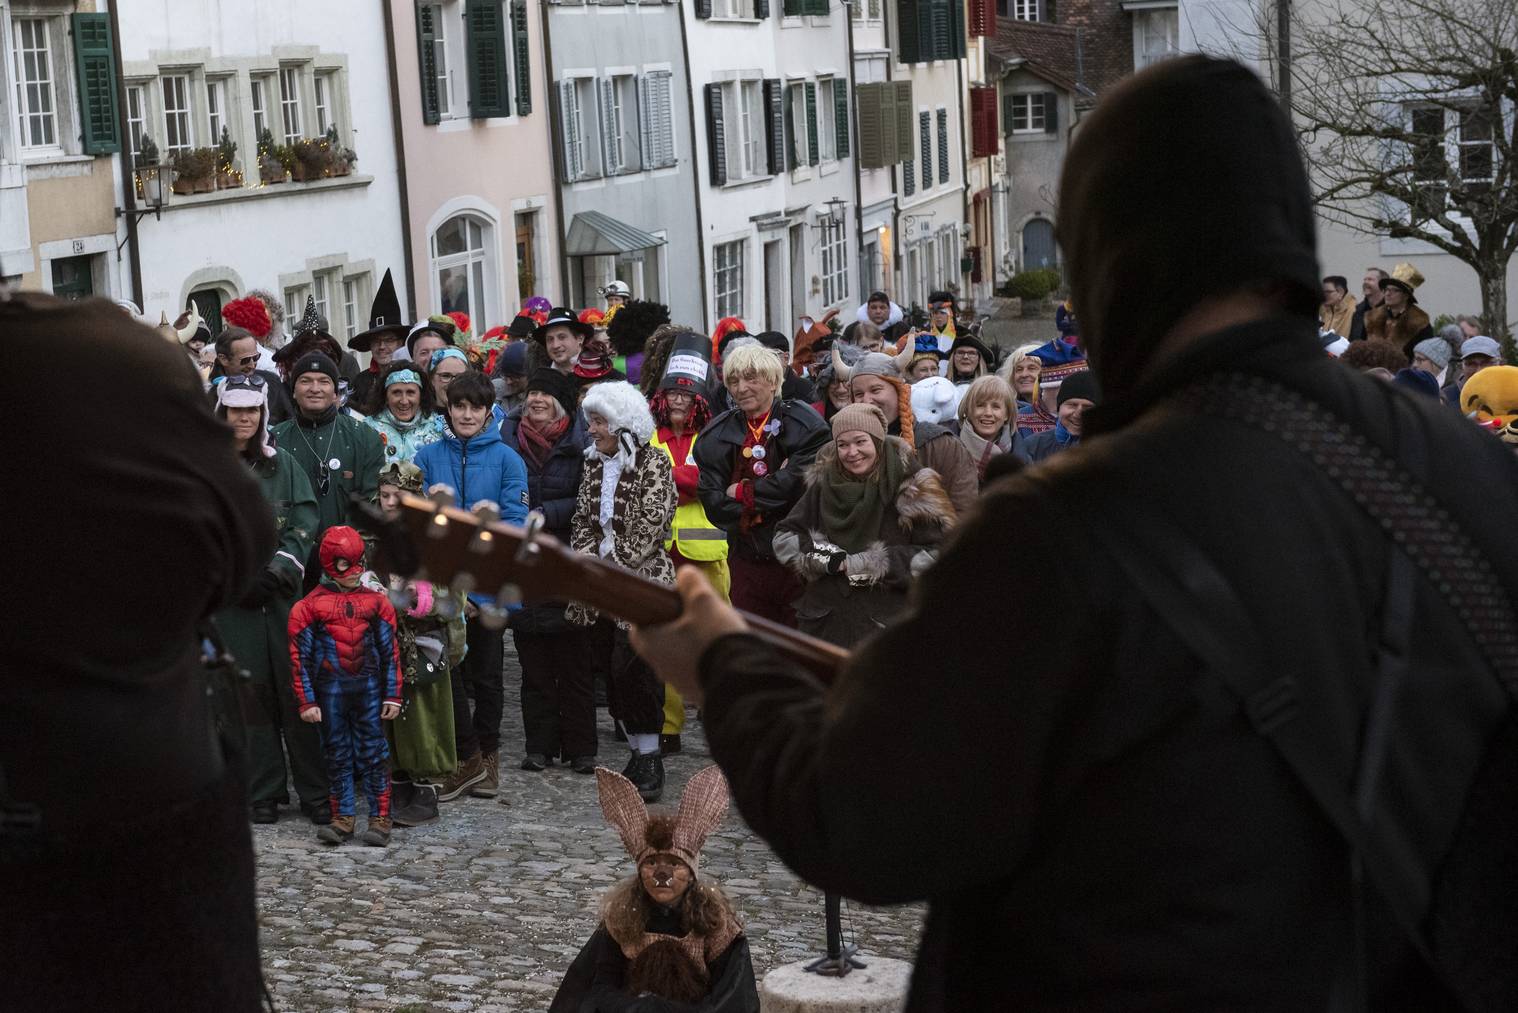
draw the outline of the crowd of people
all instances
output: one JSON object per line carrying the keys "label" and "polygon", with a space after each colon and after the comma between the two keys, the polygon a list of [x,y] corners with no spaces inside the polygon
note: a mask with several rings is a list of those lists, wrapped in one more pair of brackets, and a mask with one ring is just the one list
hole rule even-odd
{"label": "crowd of people", "polygon": [[[587,775],[598,765],[597,681],[628,755],[623,773],[649,801],[664,791],[663,755],[679,750],[686,706],[632,650],[625,621],[567,601],[528,601],[507,616],[521,671],[522,743],[501,743],[504,641],[486,596],[396,580],[374,569],[359,500],[394,515],[402,494],[447,489],[465,509],[488,503],[509,523],[536,512],[553,538],[668,585],[679,567],[696,567],[734,606],[850,648],[890,620],[956,520],[969,514],[987,481],[1078,447],[1084,414],[1103,400],[1083,353],[1075,307],[1060,303],[1051,341],[1006,349],[985,344],[950,292],[932,295],[925,327],[913,327],[885,292],[874,292],[844,327],[834,312],[787,335],[725,317],[710,336],[671,321],[667,307],[611,290],[607,308],[576,312],[535,296],[509,324],[476,336],[462,313],[405,322],[387,272],[364,331],[341,346],[312,304],[284,337],[279,304],[260,291],[227,305],[217,338],[193,310],[163,330],[184,345],[274,512],[282,544],[255,590],[219,617],[221,632],[248,676],[241,695],[253,822],[275,822],[292,780],[300,808],[331,844],[355,836],[354,777],[369,795],[368,843],[387,844],[392,828],[437,820],[440,802],[498,794],[503,748],[528,772],[560,765]],[[1320,337],[1329,355],[1502,427],[1500,407],[1461,391],[1477,373],[1500,363],[1501,348],[1468,316],[1435,335],[1413,294],[1423,278],[1405,263],[1390,273],[1371,268],[1356,304],[1341,277],[1325,278]],[[368,688],[329,696],[349,679]]]}

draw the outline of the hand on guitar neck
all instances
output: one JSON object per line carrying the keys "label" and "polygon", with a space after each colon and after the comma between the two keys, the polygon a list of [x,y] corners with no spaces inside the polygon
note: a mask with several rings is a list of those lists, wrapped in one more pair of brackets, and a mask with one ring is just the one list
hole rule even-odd
{"label": "hand on guitar neck", "polygon": [[634,624],[633,645],[657,673],[688,699],[700,700],[697,670],[701,656],[714,640],[731,633],[749,631],[825,682],[831,682],[848,658],[846,650],[776,623],[735,610],[720,598],[697,569],[681,569],[676,589],[659,584],[599,558],[575,552],[541,531],[541,516],[533,514],[524,528],[501,523],[493,506],[484,503],[472,513],[453,508],[450,497],[441,492],[429,498],[403,495],[398,516],[388,520],[367,504],[361,504],[378,538],[383,570],[398,577],[426,580],[462,591],[494,595],[499,605],[481,609],[484,622],[505,626],[505,605],[520,602],[574,601]]}

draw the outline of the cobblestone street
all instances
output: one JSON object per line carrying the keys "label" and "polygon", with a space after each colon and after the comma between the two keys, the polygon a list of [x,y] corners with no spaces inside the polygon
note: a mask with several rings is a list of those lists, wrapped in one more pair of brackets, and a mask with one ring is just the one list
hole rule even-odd
{"label": "cobblestone street", "polygon": [[[505,678],[507,691],[499,799],[466,798],[443,805],[441,821],[429,826],[397,829],[387,850],[352,844],[330,849],[316,842],[314,828],[292,807],[283,808],[278,825],[254,827],[265,979],[280,1011],[376,1010],[539,1011],[546,1009],[563,971],[597,924],[595,909],[605,888],[632,870],[630,860],[600,814],[594,779],[560,766],[539,774],[521,771],[520,676],[508,634]],[[798,881],[732,811],[707,845],[702,870],[722,883],[745,921],[759,978],[771,967],[813,956],[822,943],[822,895]],[[912,959],[920,927],[921,908],[870,909],[845,907],[845,934],[852,928],[865,954]],[[665,803],[674,805],[688,777],[710,761],[699,723],[691,712],[681,755],[668,758]],[[626,747],[612,739],[605,709],[599,711],[602,763],[620,770]]]}

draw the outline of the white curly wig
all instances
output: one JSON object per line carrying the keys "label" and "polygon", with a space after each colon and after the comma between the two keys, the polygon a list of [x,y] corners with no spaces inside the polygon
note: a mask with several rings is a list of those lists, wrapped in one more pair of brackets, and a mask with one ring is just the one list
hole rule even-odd
{"label": "white curly wig", "polygon": [[581,406],[586,415],[595,414],[604,418],[613,432],[628,431],[634,436],[639,444],[647,444],[655,430],[655,423],[646,400],[636,386],[624,381],[595,383],[586,394]]}

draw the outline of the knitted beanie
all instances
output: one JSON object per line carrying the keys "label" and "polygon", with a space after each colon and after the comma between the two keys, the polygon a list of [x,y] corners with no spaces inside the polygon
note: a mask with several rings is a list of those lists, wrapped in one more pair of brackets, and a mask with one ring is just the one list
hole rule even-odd
{"label": "knitted beanie", "polygon": [[831,419],[832,434],[836,438],[844,433],[856,431],[865,432],[879,442],[883,442],[886,435],[886,420],[880,409],[874,405],[865,403],[854,403],[841,408]]}
{"label": "knitted beanie", "polygon": [[1423,340],[1414,345],[1413,352],[1430,360],[1437,368],[1442,370],[1448,365],[1451,355],[1451,349],[1448,343],[1442,338],[1435,337]]}

